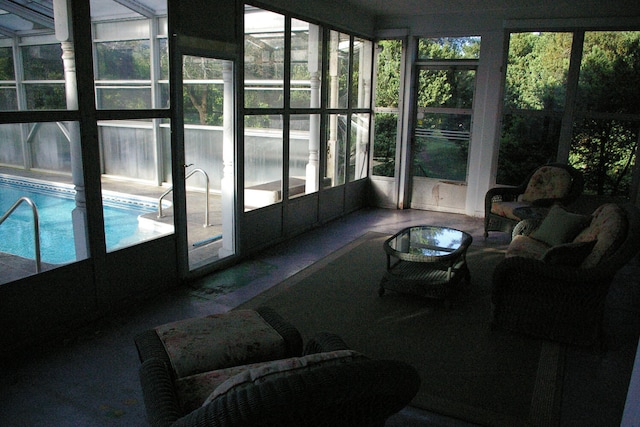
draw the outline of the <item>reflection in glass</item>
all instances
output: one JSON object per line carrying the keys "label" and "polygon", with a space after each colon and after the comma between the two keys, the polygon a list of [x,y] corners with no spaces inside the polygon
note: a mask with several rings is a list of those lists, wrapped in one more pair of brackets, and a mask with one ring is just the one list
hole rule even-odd
{"label": "reflection in glass", "polygon": [[289,196],[294,197],[318,191],[319,137],[319,125],[320,115],[316,114],[312,115],[292,115],[290,126],[289,165]]}
{"label": "reflection in glass", "polygon": [[319,26],[295,19],[292,19],[291,42],[291,94],[290,103],[292,108],[320,108],[320,77],[322,38],[321,30]]}
{"label": "reflection in glass", "polygon": [[270,205],[282,201],[283,134],[283,121],[280,115],[258,115],[254,116],[245,116],[244,153],[245,189],[245,210],[249,210]]}
{"label": "reflection in glass", "polygon": [[419,226],[409,228],[400,233],[393,239],[389,241],[389,246],[396,251],[409,254],[428,256],[442,256],[447,255],[459,249],[466,237],[464,232],[454,229],[444,227],[426,226]]}
{"label": "reflection in glass", "polygon": [[284,73],[284,16],[279,14],[247,6],[245,10],[245,44],[244,56],[245,70],[245,107],[250,108],[275,108],[283,106],[284,87],[283,83]]}
{"label": "reflection in glass", "polygon": [[353,114],[351,124],[349,146],[349,182],[366,177],[368,170],[368,153],[369,131],[369,124],[370,114]]}
{"label": "reflection in glass", "polygon": [[327,80],[329,89],[329,100],[328,102],[329,108],[348,108],[348,92],[350,49],[350,36],[347,34],[331,31],[329,45],[329,72],[327,76]]}
{"label": "reflection in glass", "polygon": [[346,169],[346,154],[347,132],[347,116],[343,114],[332,114],[328,116],[329,124],[327,131],[327,156],[325,165],[324,186],[334,187],[345,183]]}
{"label": "reflection in glass", "polygon": [[355,108],[369,108],[371,99],[372,54],[373,42],[359,38],[355,38],[353,54],[352,95],[352,106]]}

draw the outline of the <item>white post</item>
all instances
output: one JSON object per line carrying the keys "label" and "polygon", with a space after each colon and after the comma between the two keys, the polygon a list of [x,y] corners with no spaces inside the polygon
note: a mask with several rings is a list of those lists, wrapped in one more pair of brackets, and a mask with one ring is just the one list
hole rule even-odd
{"label": "white post", "polygon": [[[313,114],[310,116],[309,133],[309,161],[306,167],[305,193],[308,194],[318,191],[319,187],[318,176],[319,178],[319,150],[320,146],[319,123],[319,114]],[[309,24],[308,61],[308,69],[310,73],[310,108],[320,108],[320,80],[318,70],[319,27],[313,24]]]}
{"label": "white post", "polygon": [[[77,205],[72,212],[72,219],[76,256],[77,261],[89,257],[86,200],[82,161],[81,140],[78,122],[65,122],[69,135],[72,177],[76,192],[75,200]],[[70,0],[53,0],[56,38],[61,42],[65,81],[66,102],[68,110],[75,110],[79,108],[78,100],[75,59],[71,18],[69,14]]]}
{"label": "white post", "polygon": [[[339,53],[338,55],[339,43],[339,33],[331,30],[329,69],[330,81],[329,108],[337,108],[339,99],[338,71]],[[332,185],[337,185],[338,158],[337,151],[337,124],[338,116],[332,113],[329,117],[329,136],[327,145],[327,166],[326,177],[332,179]]]}
{"label": "white post", "polygon": [[235,207],[234,198],[235,200],[234,176],[234,118],[233,85],[233,69],[231,61],[224,61],[222,73],[223,77],[223,151],[222,155],[223,165],[223,175],[221,183],[222,233],[223,237],[222,242],[222,246],[219,250],[219,257],[222,258],[235,254],[234,214]]}

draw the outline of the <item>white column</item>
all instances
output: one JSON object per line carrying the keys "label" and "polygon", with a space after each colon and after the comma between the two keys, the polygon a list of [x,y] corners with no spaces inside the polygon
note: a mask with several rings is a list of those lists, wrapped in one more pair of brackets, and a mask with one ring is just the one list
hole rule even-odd
{"label": "white column", "polygon": [[[309,133],[309,160],[306,169],[305,194],[309,194],[318,191],[319,187],[319,151],[320,147],[319,122],[320,117],[317,113],[310,116]],[[308,61],[308,69],[310,73],[310,108],[320,108],[320,80],[318,71],[319,47],[319,27],[313,24],[309,24]]]}
{"label": "white column", "polygon": [[235,151],[234,124],[233,79],[233,69],[231,61],[224,61],[222,74],[223,78],[223,148],[222,158],[223,162],[223,176],[221,182],[222,235],[222,246],[219,250],[219,257],[221,258],[235,254],[235,216],[234,155]]}
{"label": "white column", "polygon": [[[65,122],[69,137],[71,161],[72,178],[76,193],[75,200],[77,205],[72,212],[72,220],[76,255],[76,259],[86,259],[89,255],[86,200],[82,160],[80,131],[78,122]],[[56,38],[61,42],[65,81],[66,102],[68,110],[75,110],[79,108],[78,102],[75,57],[71,19],[69,14],[70,0],[54,0],[54,15]]]}
{"label": "white column", "polygon": [[[331,30],[329,69],[330,81],[329,108],[338,108],[339,95],[338,72],[338,65],[339,57],[338,53],[339,45],[339,33]],[[337,139],[337,122],[338,118],[336,114],[329,115],[329,136],[327,150],[327,166],[326,177],[332,179],[332,185],[337,185],[336,179],[338,178],[336,174],[338,170]]]}

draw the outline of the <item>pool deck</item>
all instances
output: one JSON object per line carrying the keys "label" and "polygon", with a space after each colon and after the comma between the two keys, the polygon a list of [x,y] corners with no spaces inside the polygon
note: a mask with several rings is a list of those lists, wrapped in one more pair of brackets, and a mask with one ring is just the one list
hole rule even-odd
{"label": "pool deck", "polygon": [[[194,243],[204,242],[222,233],[221,220],[221,199],[219,195],[211,193],[209,199],[209,226],[204,227],[205,209],[205,194],[201,191],[187,191],[188,219],[188,243],[190,248],[189,257],[191,265],[199,265],[200,263],[212,261],[212,254],[217,254],[217,248],[221,246],[220,241],[194,246]],[[111,177],[103,176],[101,181],[103,190],[157,199],[169,188],[140,181],[130,181]],[[35,261],[0,252],[0,284],[16,280],[20,278],[35,274]],[[47,173],[39,171],[28,171],[6,167],[0,167],[0,174],[12,175],[57,183],[73,184],[71,176],[64,174]],[[173,225],[173,208],[168,208],[163,211],[163,217],[158,219],[156,213],[144,214],[143,218],[169,225]],[[43,264],[42,271],[57,267],[55,265]],[[172,202],[172,192],[163,199]]]}

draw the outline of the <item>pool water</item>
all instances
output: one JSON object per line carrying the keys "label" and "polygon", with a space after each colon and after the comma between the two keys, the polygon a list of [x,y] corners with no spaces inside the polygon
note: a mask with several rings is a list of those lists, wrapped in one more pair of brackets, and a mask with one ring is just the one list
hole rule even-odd
{"label": "pool water", "polygon": [[[75,190],[70,186],[63,184],[53,184],[42,181],[0,178],[0,217],[21,197],[28,197],[37,205],[40,228],[41,259],[43,263],[62,264],[76,261],[72,219],[72,211],[75,207]],[[140,227],[139,215],[157,211],[157,201],[150,199],[105,192],[103,199],[103,210],[107,251],[111,251],[166,234],[171,231],[170,228]],[[35,260],[34,230],[32,209],[28,204],[22,203],[0,226],[0,252],[8,253]]]}

